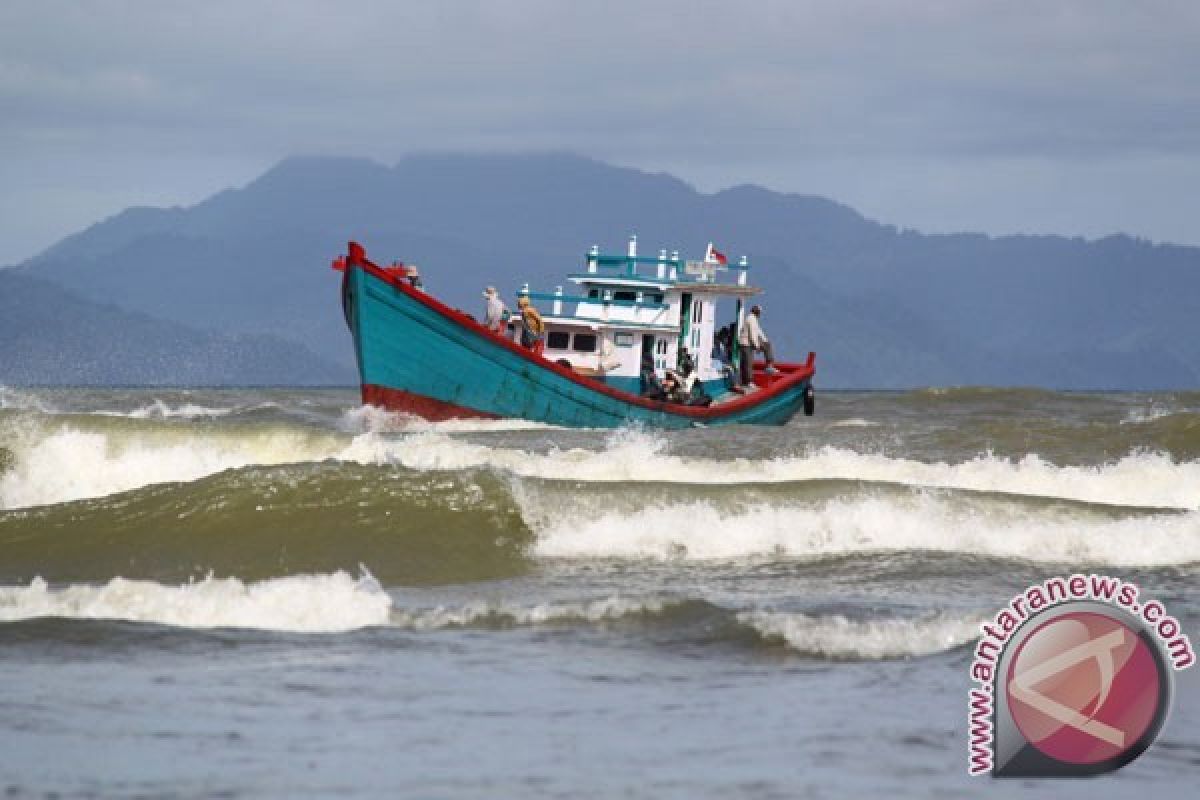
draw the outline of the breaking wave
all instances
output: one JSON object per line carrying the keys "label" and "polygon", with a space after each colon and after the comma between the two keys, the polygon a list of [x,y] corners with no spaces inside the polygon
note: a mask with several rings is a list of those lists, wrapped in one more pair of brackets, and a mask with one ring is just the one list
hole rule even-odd
{"label": "breaking wave", "polygon": [[806,559],[871,552],[918,551],[954,552],[1039,563],[1139,566],[1162,566],[1200,562],[1200,512],[1113,515],[1073,504],[1050,509],[1039,503],[1009,502],[993,497],[959,497],[920,492],[909,494],[865,492],[818,501],[811,505],[764,503],[729,511],[707,501],[660,505],[575,519],[549,513],[525,514],[537,534],[533,552],[542,557],[716,561],[747,558],[781,558]]}
{"label": "breaking wave", "polygon": [[425,608],[397,609],[392,612],[391,621],[394,626],[421,631],[471,627],[520,627],[574,622],[581,623],[594,623],[639,617],[650,617],[663,614],[667,609],[684,605],[686,601],[662,597],[637,598],[615,595],[574,602],[543,603],[530,605],[508,602],[479,602],[461,606],[440,606]]}
{"label": "breaking wave", "polygon": [[978,639],[983,618],[979,616],[956,616],[943,614],[919,619],[887,618],[868,620],[852,620],[840,615],[821,616],[795,612],[765,611],[739,612],[738,618],[768,640],[777,639],[798,653],[839,660],[878,660],[929,655],[954,649]]}
{"label": "breaking wave", "polygon": [[[167,581],[214,573],[253,579],[350,569],[365,560],[390,584],[423,585],[520,575],[537,559],[633,559],[707,561],[780,558],[805,559],[888,551],[940,551],[1038,563],[1156,566],[1200,563],[1200,460],[1182,461],[1160,452],[1131,452],[1102,464],[1061,466],[1034,454],[1010,458],[985,453],[955,461],[925,461],[828,445],[776,457],[713,457],[707,450],[673,451],[671,437],[639,430],[543,435],[541,426],[511,421],[468,421],[432,424],[368,408],[334,409],[334,426],[229,418],[225,405],[145,404],[124,416],[50,415],[26,409],[28,397],[5,389],[0,430],[0,580],[105,580],[116,574]],[[1194,421],[1177,414],[1143,423],[1150,426]]]}
{"label": "breaking wave", "polygon": [[[491,468],[522,477],[598,482],[656,482],[713,485],[848,480],[1059,498],[1121,506],[1200,509],[1200,461],[1180,462],[1163,453],[1135,452],[1101,465],[1059,466],[1032,454],[1017,459],[984,454],[958,462],[928,462],[826,446],[804,454],[767,459],[736,458],[721,460],[670,454],[666,438],[630,429],[609,435],[601,449],[569,448],[538,452],[469,440],[450,433],[455,427],[396,434],[373,432],[351,434],[295,425],[180,427],[147,420],[112,420],[110,426],[66,421],[0,426],[0,434],[11,454],[8,469],[0,474],[0,508],[16,508],[104,496],[160,482],[192,481],[224,470],[255,466],[332,461],[440,471]],[[461,430],[507,430],[492,423],[460,422]]]}
{"label": "breaking wave", "polygon": [[0,587],[0,621],[8,622],[45,617],[121,620],[194,628],[242,628],[311,633],[330,633],[388,624],[391,599],[366,571],[357,579],[344,572],[325,575],[290,576],[249,584],[234,578],[211,578],[178,586],[116,578],[101,586],[78,585],[55,589],[38,577],[28,587]]}
{"label": "breaking wave", "polygon": [[81,620],[115,620],[194,629],[245,629],[300,633],[341,633],[372,627],[389,627],[424,634],[457,629],[497,630],[545,627],[567,629],[614,625],[640,632],[649,627],[667,631],[666,642],[691,641],[697,644],[747,646],[780,644],[800,656],[833,660],[878,660],[925,656],[957,648],[977,637],[980,617],[940,615],[914,619],[888,617],[854,620],[841,615],[726,608],[698,598],[612,595],[576,600],[532,604],[508,601],[476,602],[459,606],[401,607],[364,568],[357,579],[343,570],[331,574],[297,575],[250,583],[231,578],[211,578],[175,586],[116,577],[103,585],[76,585],[54,588],[38,577],[27,586],[0,587],[0,623],[49,618]]}
{"label": "breaking wave", "polygon": [[133,419],[209,419],[227,416],[232,414],[277,407],[271,403],[259,404],[248,408],[242,407],[212,407],[189,403],[172,406],[162,400],[156,399],[151,403],[129,411],[98,410],[91,413],[101,416],[122,417]]}

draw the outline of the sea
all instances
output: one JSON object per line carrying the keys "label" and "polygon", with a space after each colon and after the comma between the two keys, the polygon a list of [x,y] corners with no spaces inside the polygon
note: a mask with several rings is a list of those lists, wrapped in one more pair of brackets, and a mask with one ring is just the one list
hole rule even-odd
{"label": "sea", "polygon": [[427,422],[362,406],[354,389],[22,389],[0,388],[0,793],[1,797],[842,798],[1187,796],[1200,776],[1200,667],[1176,673],[1173,709],[1155,745],[1123,770],[1088,780],[1007,780],[967,775],[967,694],[978,627],[1027,585],[1076,572],[1119,576],[1160,600],[1200,645],[1200,393],[1064,393],[1027,389],[951,388],[896,392],[817,392],[817,413],[781,427],[571,430],[517,421]]}

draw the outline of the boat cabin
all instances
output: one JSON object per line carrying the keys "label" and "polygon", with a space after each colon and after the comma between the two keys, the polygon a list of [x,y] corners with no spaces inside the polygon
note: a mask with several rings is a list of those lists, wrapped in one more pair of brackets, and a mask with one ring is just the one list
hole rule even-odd
{"label": "boat cabin", "polygon": [[527,283],[517,295],[527,296],[543,317],[546,327],[544,357],[635,395],[640,392],[643,354],[650,353],[657,376],[661,379],[669,369],[684,373],[689,358],[696,378],[708,395],[715,398],[727,392],[732,351],[736,352],[736,333],[730,351],[714,347],[714,337],[719,328],[717,301],[724,297],[734,298],[733,330],[740,329],[745,311],[743,300],[762,291],[747,284],[749,264],[745,256],[731,265],[710,245],[702,261],[681,260],[678,251],[660,250],[657,257],[638,256],[636,236],[632,236],[626,254],[604,254],[594,245],[584,256],[585,271],[566,276],[576,288],[567,294],[560,285],[552,294],[531,292]]}

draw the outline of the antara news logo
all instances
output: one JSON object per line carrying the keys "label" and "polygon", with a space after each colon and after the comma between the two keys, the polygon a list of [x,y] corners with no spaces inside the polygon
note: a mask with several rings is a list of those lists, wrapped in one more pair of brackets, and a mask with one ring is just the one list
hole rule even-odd
{"label": "antara news logo", "polygon": [[1028,587],[981,627],[983,635],[975,649],[970,675],[975,684],[968,692],[968,772],[973,775],[991,774],[996,777],[1085,776],[1113,771],[1133,761],[1153,743],[1167,717],[1173,695],[1173,673],[1192,666],[1196,659],[1190,641],[1160,601],[1143,598],[1137,585],[1110,576],[1077,574],[1066,577],[1055,577]]}

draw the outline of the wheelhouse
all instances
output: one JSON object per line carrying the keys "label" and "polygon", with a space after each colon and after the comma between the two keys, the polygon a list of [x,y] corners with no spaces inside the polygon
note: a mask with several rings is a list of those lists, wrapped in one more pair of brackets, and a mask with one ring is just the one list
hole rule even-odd
{"label": "wheelhouse", "polygon": [[677,251],[660,250],[657,257],[638,256],[637,236],[632,236],[626,254],[605,254],[595,245],[584,255],[584,271],[566,276],[574,288],[566,293],[561,285],[552,293],[532,292],[527,283],[517,295],[527,296],[542,313],[546,328],[544,357],[623,390],[638,393],[643,356],[648,353],[658,377],[689,363],[706,392],[715,398],[726,391],[736,335],[730,351],[714,347],[721,298],[733,299],[732,319],[724,320],[739,330],[744,316],[744,299],[762,291],[748,284],[749,261],[744,255],[736,264],[727,264],[710,245],[703,260],[682,260]]}

